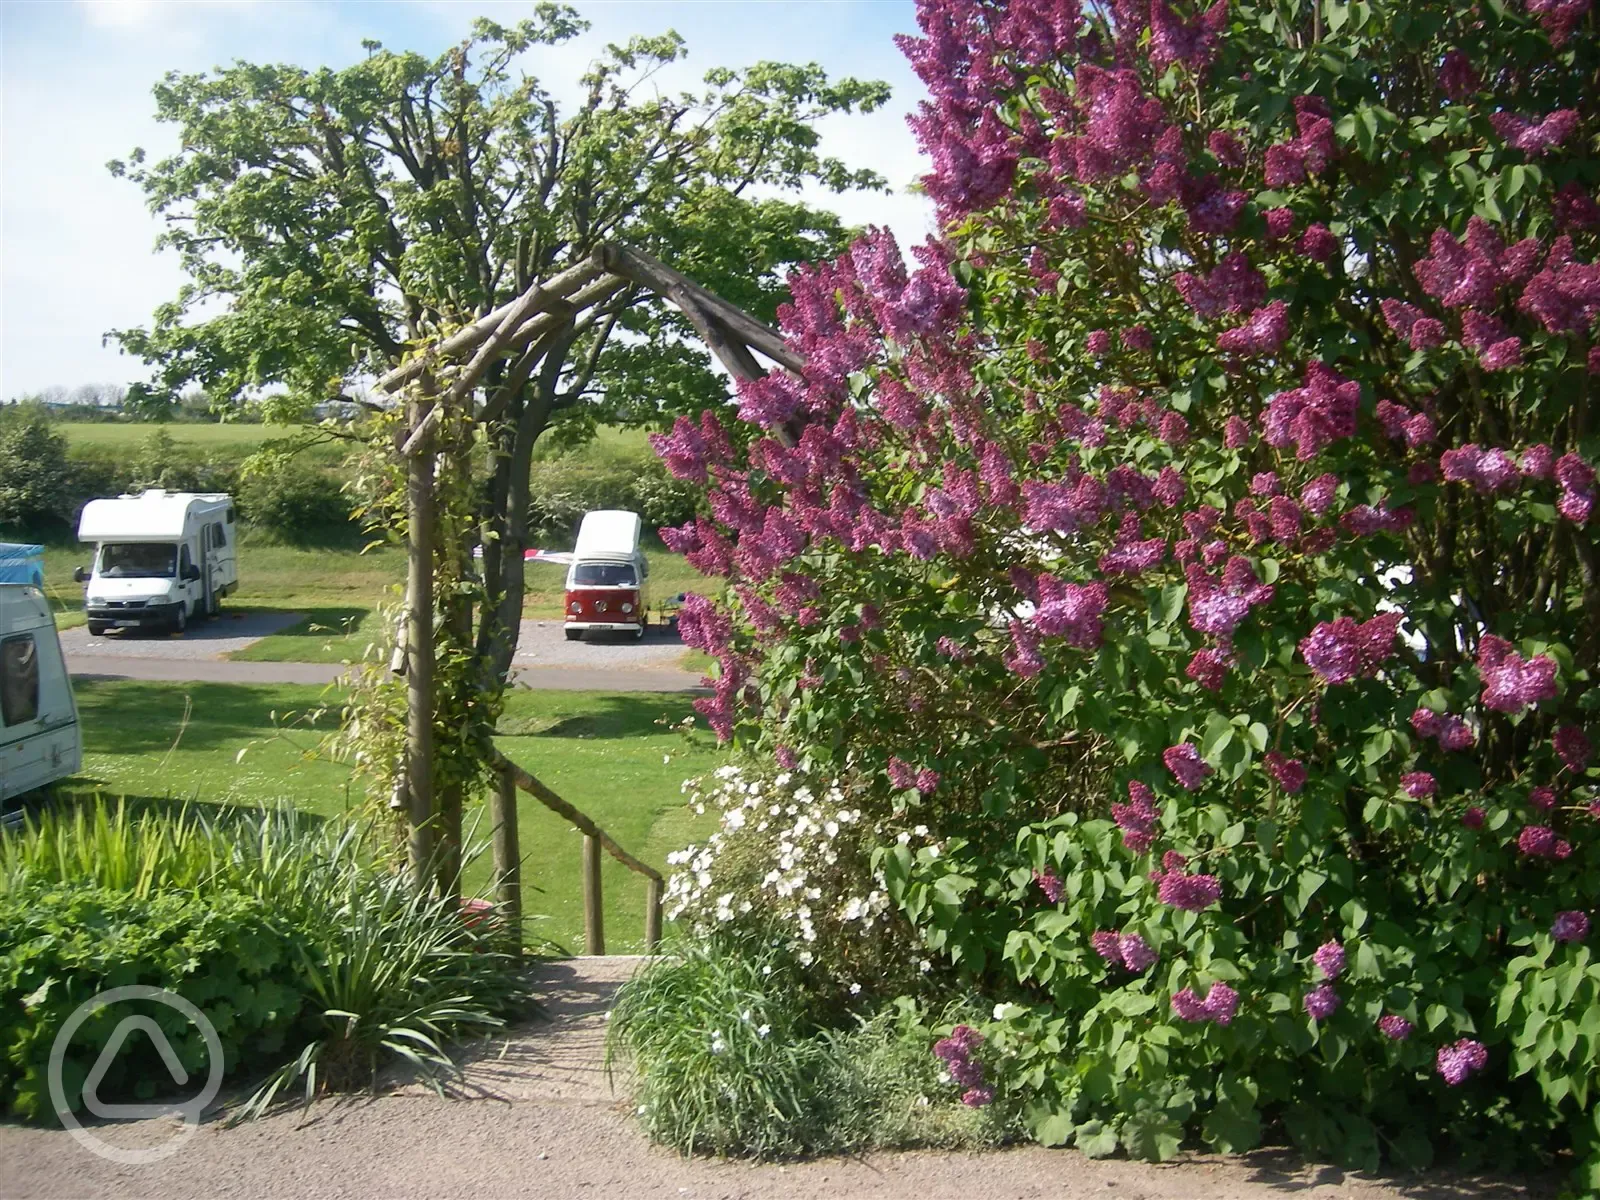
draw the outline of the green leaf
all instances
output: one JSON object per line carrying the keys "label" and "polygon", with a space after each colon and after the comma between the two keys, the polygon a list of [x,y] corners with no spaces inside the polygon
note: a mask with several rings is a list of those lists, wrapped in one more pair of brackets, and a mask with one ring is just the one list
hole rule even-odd
{"label": "green leaf", "polygon": [[1105,1158],[1115,1153],[1119,1144],[1119,1139],[1114,1127],[1098,1120],[1091,1120],[1077,1127],[1075,1147],[1089,1158]]}
{"label": "green leaf", "polygon": [[1144,1110],[1135,1113],[1125,1121],[1122,1136],[1122,1143],[1132,1157],[1145,1161],[1162,1162],[1176,1155],[1182,1141],[1182,1126],[1165,1113],[1153,1110]]}
{"label": "green leaf", "polygon": [[1241,1106],[1231,1102],[1226,1102],[1214,1107],[1202,1122],[1202,1137],[1214,1149],[1221,1154],[1238,1154],[1255,1148],[1261,1141],[1261,1119],[1258,1110],[1252,1105]]}

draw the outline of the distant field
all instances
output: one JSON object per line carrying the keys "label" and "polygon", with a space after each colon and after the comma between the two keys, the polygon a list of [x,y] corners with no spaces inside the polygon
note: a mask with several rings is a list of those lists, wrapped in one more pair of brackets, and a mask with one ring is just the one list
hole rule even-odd
{"label": "distant field", "polygon": [[162,425],[147,423],[91,423],[61,422],[53,428],[66,437],[70,448],[138,445],[158,430],[163,430],[179,445],[216,449],[224,447],[242,447],[248,453],[267,440],[280,439],[296,431],[291,427],[232,423],[169,423]]}

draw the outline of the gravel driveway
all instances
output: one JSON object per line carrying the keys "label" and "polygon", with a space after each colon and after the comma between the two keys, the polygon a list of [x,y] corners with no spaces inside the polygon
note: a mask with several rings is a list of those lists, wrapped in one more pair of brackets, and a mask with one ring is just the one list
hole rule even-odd
{"label": "gravel driveway", "polygon": [[[1268,1150],[1237,1158],[1194,1156],[1160,1166],[1029,1147],[981,1154],[914,1152],[772,1164],[689,1159],[647,1143],[603,1070],[604,1016],[616,988],[640,960],[618,957],[545,964],[540,999],[550,1020],[510,1032],[469,1063],[456,1100],[442,1100],[414,1084],[382,1096],[321,1104],[228,1129],[210,1121],[168,1159],[147,1166],[120,1166],[91,1155],[65,1132],[0,1124],[1,1194],[11,1200],[77,1197],[247,1198],[366,1197],[425,1200],[539,1197],[794,1200],[861,1197],[983,1200],[1271,1200],[1292,1194],[1305,1200],[1493,1200],[1556,1196],[1548,1180],[1520,1184],[1434,1172],[1403,1180],[1376,1180]],[[165,1144],[176,1127],[167,1120],[93,1126],[105,1140],[129,1148]]]}
{"label": "gravel driveway", "polygon": [[61,646],[67,655],[82,657],[190,660],[217,659],[246,648],[265,637],[277,633],[303,619],[304,613],[233,611],[225,608],[219,618],[194,620],[183,635],[135,630],[119,630],[100,637],[91,636],[84,625],[60,632]]}
{"label": "gravel driveway", "polygon": [[676,670],[686,650],[678,635],[676,626],[651,625],[642,641],[628,634],[590,633],[581,641],[566,641],[563,622],[551,620],[524,620],[521,624],[519,643],[514,662],[520,666],[582,667],[595,669]]}

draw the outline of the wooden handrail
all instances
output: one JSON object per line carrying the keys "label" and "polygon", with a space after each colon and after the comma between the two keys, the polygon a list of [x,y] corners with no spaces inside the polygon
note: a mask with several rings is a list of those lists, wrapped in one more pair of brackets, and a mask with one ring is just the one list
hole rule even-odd
{"label": "wooden handrail", "polygon": [[546,807],[561,816],[585,835],[583,880],[586,954],[604,954],[603,915],[600,899],[599,851],[602,847],[614,858],[630,870],[647,879],[647,899],[645,929],[646,951],[654,951],[660,942],[664,879],[660,873],[627,852],[590,818],[561,797],[531,774],[497,750],[492,761],[497,771],[521,790],[531,795]]}

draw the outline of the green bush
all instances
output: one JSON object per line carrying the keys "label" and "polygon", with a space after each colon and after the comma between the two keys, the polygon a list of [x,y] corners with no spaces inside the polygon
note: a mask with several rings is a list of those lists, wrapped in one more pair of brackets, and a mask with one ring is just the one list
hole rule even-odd
{"label": "green bush", "polygon": [[0,528],[28,535],[51,527],[64,519],[69,477],[66,440],[53,431],[43,416],[29,412],[0,422]]}
{"label": "green bush", "polygon": [[[97,802],[63,813],[49,813],[20,833],[0,835],[0,1110],[32,1120],[46,1120],[53,1109],[45,1073],[55,1036],[78,1005],[101,991],[133,983],[163,987],[194,1003],[214,1026],[223,1047],[227,1074],[267,1074],[246,1112],[262,1112],[292,1083],[303,1082],[306,1093],[369,1083],[384,1059],[405,1061],[429,1077],[453,1069],[446,1049],[449,1039],[495,1027],[526,998],[516,964],[467,927],[454,903],[414,894],[400,877],[375,862],[359,826],[320,825],[291,811],[251,814],[225,812],[208,821],[192,810],[141,813]],[[69,1046],[63,1079],[68,1101],[76,1110],[83,1081],[125,1011],[87,1019]],[[130,1039],[103,1085],[107,1093],[146,1095],[142,1081],[167,1078],[147,1039]],[[157,1004],[150,1009],[191,1074],[209,1069],[205,1044],[181,1016]]]}
{"label": "green bush", "polygon": [[971,1148],[999,1144],[1010,1132],[998,1109],[969,1109],[954,1102],[939,1079],[938,1061],[927,1052],[934,1036],[910,1003],[859,1021],[812,990],[810,975],[789,954],[762,942],[711,938],[680,942],[669,955],[655,960],[621,990],[609,1024],[608,1059],[624,1056],[637,1073],[639,1114],[649,1136],[684,1153],[697,1151],[768,1158],[820,1152],[842,1153],[892,1147],[931,1146]]}
{"label": "green bush", "polygon": [[534,463],[530,480],[529,520],[530,534],[535,543],[570,545],[585,513],[597,509],[620,509],[638,512],[647,531],[678,524],[694,517],[699,490],[670,476],[655,457],[645,452],[638,455],[594,461],[570,458]]}
{"label": "green bush", "polygon": [[339,478],[332,474],[303,464],[291,463],[278,469],[249,475],[240,484],[237,497],[241,515],[255,527],[287,541],[302,541],[349,531],[352,524],[352,507]]}

